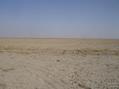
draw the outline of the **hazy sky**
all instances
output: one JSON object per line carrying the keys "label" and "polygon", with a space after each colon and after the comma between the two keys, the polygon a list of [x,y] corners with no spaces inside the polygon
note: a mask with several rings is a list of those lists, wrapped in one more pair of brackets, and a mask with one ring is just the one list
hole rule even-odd
{"label": "hazy sky", "polygon": [[81,37],[108,38],[119,38],[119,0],[0,0],[0,37],[20,37],[18,36],[25,37],[79,37],[83,38]]}

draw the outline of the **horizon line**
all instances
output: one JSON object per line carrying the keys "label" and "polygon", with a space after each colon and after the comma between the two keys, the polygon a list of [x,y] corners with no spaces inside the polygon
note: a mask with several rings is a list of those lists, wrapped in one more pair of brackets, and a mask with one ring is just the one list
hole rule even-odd
{"label": "horizon line", "polygon": [[15,37],[0,37],[0,39],[90,39],[88,40],[92,39],[96,40],[94,39],[99,40],[119,40],[119,38],[106,38],[92,37],[20,37],[22,36],[17,37],[13,36]]}

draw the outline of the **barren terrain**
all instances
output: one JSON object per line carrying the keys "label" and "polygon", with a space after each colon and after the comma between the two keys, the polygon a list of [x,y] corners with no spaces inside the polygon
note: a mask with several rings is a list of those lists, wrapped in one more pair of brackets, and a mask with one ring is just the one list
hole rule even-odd
{"label": "barren terrain", "polygon": [[80,39],[31,39],[23,38],[25,39],[16,38],[12,39],[6,38],[1,38],[0,41],[0,89],[119,89],[119,40],[112,40]]}

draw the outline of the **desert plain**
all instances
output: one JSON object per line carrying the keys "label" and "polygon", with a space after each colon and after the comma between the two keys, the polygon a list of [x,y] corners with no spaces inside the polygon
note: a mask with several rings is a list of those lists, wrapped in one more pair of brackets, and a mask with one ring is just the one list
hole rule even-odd
{"label": "desert plain", "polygon": [[34,38],[0,38],[0,89],[119,89],[119,40],[113,39],[72,39],[74,38],[68,39],[62,39]]}

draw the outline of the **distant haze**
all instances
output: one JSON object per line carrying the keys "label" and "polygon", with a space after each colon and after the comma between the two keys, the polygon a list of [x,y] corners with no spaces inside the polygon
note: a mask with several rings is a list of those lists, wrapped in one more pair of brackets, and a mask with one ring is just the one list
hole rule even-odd
{"label": "distant haze", "polygon": [[119,0],[0,0],[0,37],[67,37],[92,38],[115,38],[119,39]]}

